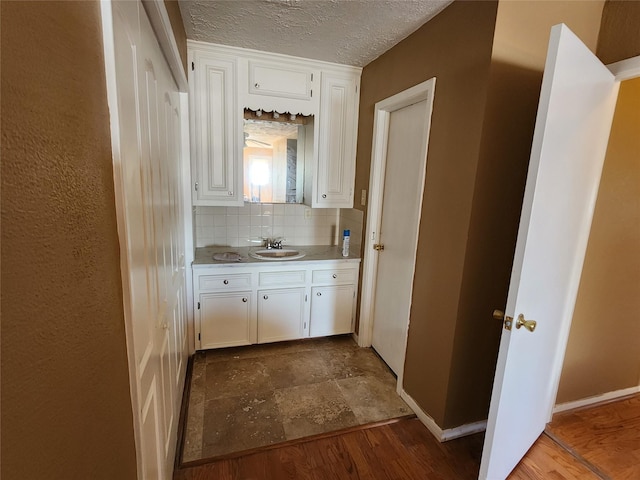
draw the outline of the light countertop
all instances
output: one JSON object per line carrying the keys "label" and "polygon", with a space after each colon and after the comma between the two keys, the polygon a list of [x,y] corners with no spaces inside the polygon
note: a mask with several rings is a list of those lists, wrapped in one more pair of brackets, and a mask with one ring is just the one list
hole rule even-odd
{"label": "light countertop", "polygon": [[[204,247],[196,248],[193,266],[197,267],[218,265],[219,266],[226,266],[248,264],[253,264],[278,265],[303,262],[312,262],[329,260],[351,262],[360,262],[359,250],[351,248],[349,257],[342,257],[342,248],[338,246],[322,245],[311,245],[299,246],[287,245],[283,248],[291,249],[295,249],[305,253],[304,257],[298,259],[284,260],[264,260],[253,258],[248,254],[252,251],[261,250],[265,247],[232,247],[226,246]],[[214,260],[213,255],[217,253],[227,253],[225,252],[236,253],[242,258],[236,261],[222,260]]]}

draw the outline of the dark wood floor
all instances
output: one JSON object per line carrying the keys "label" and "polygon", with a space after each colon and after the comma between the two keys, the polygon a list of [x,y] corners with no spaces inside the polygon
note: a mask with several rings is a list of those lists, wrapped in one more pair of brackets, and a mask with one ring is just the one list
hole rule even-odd
{"label": "dark wood floor", "polygon": [[[332,480],[360,479],[383,480],[477,480],[482,448],[483,435],[479,434],[440,444],[418,419],[410,419],[368,429],[362,429],[324,438],[314,439],[209,464],[176,470],[173,480]],[[549,432],[561,442],[574,442],[575,446],[566,449],[547,434],[543,434],[510,476],[508,480],[557,480],[640,479],[639,467],[640,395],[628,401],[611,404],[559,416],[554,420]]]}
{"label": "dark wood floor", "polygon": [[201,480],[205,479],[228,480],[250,479],[265,480],[393,479],[402,480],[449,479],[477,479],[482,445],[482,435],[476,435],[453,442],[439,443],[418,419],[410,419],[386,425],[353,431],[340,435],[304,442],[260,452],[247,456],[220,461],[212,464],[177,470],[173,480]]}

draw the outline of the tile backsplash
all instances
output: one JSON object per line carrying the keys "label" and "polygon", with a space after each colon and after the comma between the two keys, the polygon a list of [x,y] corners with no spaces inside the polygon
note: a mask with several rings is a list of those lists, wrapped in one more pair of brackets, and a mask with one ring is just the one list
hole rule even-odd
{"label": "tile backsplash", "polygon": [[308,206],[296,204],[246,204],[242,207],[196,207],[195,225],[196,229],[196,246],[231,246],[236,247],[261,245],[263,237],[279,237],[284,239],[283,245],[336,245],[339,216],[339,209],[312,209]]}
{"label": "tile backsplash", "polygon": [[265,237],[281,237],[284,245],[338,245],[341,241],[343,229],[351,229],[351,244],[357,248],[362,234],[362,212],[354,209],[319,209],[297,204],[246,204],[242,207],[195,207],[195,230],[197,247],[212,246],[229,246],[234,247],[259,246]]}

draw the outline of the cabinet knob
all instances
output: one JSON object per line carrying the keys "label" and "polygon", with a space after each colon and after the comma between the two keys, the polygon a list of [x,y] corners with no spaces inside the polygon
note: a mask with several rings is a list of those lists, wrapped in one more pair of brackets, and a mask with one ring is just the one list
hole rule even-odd
{"label": "cabinet knob", "polygon": [[267,294],[266,296],[265,294],[263,297],[264,300],[267,300],[268,298]]}
{"label": "cabinet knob", "polygon": [[228,191],[228,196],[233,196],[233,191]]}
{"label": "cabinet knob", "polygon": [[317,296],[321,296],[322,295],[321,292],[317,292]]}
{"label": "cabinet knob", "polygon": [[337,277],[337,274],[333,274],[332,277],[334,279],[338,278]]}
{"label": "cabinet knob", "polygon": [[242,301],[245,303],[248,301],[246,297],[242,298]]}
{"label": "cabinet knob", "polygon": [[326,198],[327,196],[328,195],[324,194],[323,193],[322,198]]}
{"label": "cabinet knob", "polygon": [[223,282],[226,286],[227,284],[228,286],[229,282],[228,280],[224,280]]}
{"label": "cabinet knob", "polygon": [[257,90],[258,89],[260,88],[260,84],[259,83],[255,83],[254,86]]}

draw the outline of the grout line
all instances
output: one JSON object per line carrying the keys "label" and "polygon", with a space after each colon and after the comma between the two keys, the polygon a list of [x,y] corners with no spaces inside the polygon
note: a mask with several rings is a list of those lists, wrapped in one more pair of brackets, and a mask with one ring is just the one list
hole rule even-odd
{"label": "grout line", "polygon": [[560,447],[566,451],[577,460],[602,480],[613,480],[609,476],[605,474],[580,454],[563,441],[551,431],[546,428],[543,433],[546,435]]}

